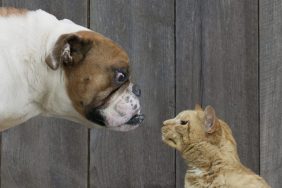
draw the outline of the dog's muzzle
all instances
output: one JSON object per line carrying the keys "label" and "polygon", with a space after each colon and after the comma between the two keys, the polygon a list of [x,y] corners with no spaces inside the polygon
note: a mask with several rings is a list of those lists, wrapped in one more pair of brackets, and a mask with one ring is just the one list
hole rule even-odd
{"label": "dog's muzzle", "polygon": [[90,110],[86,115],[87,119],[95,123],[117,131],[127,131],[132,130],[138,127],[142,123],[145,115],[141,114],[141,109],[139,99],[141,95],[141,91],[137,85],[130,84],[126,89],[120,91],[116,91],[111,97],[105,106],[104,106]]}

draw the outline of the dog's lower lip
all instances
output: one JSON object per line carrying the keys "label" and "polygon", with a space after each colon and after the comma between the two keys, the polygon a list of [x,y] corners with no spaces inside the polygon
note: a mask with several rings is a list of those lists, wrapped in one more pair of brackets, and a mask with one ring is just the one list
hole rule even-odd
{"label": "dog's lower lip", "polygon": [[144,120],[145,116],[142,114],[136,114],[138,115],[134,115],[126,124],[132,125],[136,125],[142,123]]}

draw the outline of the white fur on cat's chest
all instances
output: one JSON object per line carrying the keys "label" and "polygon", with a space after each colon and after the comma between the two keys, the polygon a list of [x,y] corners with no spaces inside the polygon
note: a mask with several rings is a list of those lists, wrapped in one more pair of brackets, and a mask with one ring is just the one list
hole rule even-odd
{"label": "white fur on cat's chest", "polygon": [[190,174],[197,175],[198,176],[203,174],[203,171],[201,169],[194,167],[190,169],[189,168],[187,172]]}

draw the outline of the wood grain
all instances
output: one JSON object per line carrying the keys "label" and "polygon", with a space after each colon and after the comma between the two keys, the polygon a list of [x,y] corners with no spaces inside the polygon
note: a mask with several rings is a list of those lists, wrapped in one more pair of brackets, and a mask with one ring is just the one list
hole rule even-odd
{"label": "wood grain", "polygon": [[282,56],[282,32],[281,34],[282,24],[281,20],[282,16],[282,2],[274,0],[260,0],[260,10],[259,8],[260,16],[259,28],[260,34],[260,107],[260,123],[261,138],[260,136],[261,165],[260,169],[262,174],[273,188],[277,188],[281,187],[282,181],[282,149],[281,145],[282,141],[282,126],[281,128],[282,118],[281,114],[282,110],[282,66],[281,62]]}
{"label": "wood grain", "polygon": [[[184,1],[180,0],[176,0],[176,33],[175,37],[176,41],[176,50],[175,48],[176,56],[176,114],[183,110],[188,109],[193,109],[196,103],[201,104],[201,60],[202,51],[201,46],[201,39],[202,41],[201,33],[202,23],[201,8],[201,1],[197,0],[190,0]],[[177,152],[176,165],[176,188],[184,188],[184,178],[186,170],[186,163],[182,160],[181,156]]]}
{"label": "wood grain", "polygon": [[[232,128],[235,137],[238,143],[239,152],[242,162],[255,171],[259,173],[259,146],[258,87],[258,13],[258,4],[254,1],[195,1],[193,0],[176,2],[176,73],[177,77],[176,88],[176,111],[180,111],[186,108],[192,108],[195,103],[211,104],[215,107],[220,117],[227,121]],[[176,177],[177,179],[177,187],[183,187],[183,177],[185,173],[185,164],[178,158],[177,163]]]}
{"label": "wood grain", "polygon": [[[2,167],[1,163],[2,153],[2,133],[0,133],[0,170]],[[1,169],[0,171],[0,188],[1,188],[1,178],[2,180]],[[2,8],[2,0],[0,0],[0,5]]]}
{"label": "wood grain", "polygon": [[259,140],[259,128],[258,75],[258,2],[251,0],[240,0],[236,1],[201,1],[202,5],[201,9],[202,19],[202,60],[203,92],[202,100],[204,105],[213,105],[217,111],[219,117],[225,120],[231,127],[238,145],[239,156],[244,164],[259,174],[260,157]]}
{"label": "wood grain", "polygon": [[68,123],[62,120],[48,120],[41,118],[37,118],[18,127],[7,131],[3,133],[2,144],[3,155],[2,156],[2,187],[9,188],[22,187],[31,188],[68,187],[86,187],[87,181],[87,132],[76,124]]}
{"label": "wood grain", "polygon": [[[40,118],[40,117],[29,121],[24,124],[4,132],[2,138],[2,165],[1,169],[2,179],[1,186],[5,188],[10,188],[21,187],[32,188],[69,187],[67,188],[87,187],[87,157],[88,151],[87,149],[88,139],[87,129],[81,126],[67,121],[54,119]],[[3,0],[3,6],[8,6],[25,7],[31,9],[36,9],[40,8],[51,12],[60,18],[66,17],[82,25],[87,25],[87,0],[63,1],[54,1],[50,2],[39,0]]]}
{"label": "wood grain", "polygon": [[131,60],[133,80],[141,86],[142,90],[142,94],[141,101],[146,118],[144,123],[141,127],[134,131],[126,133],[92,130],[91,137],[90,187],[104,188],[108,187],[115,188],[127,187],[142,188],[140,187],[153,188],[160,187],[164,188],[175,187],[175,155],[174,150],[163,144],[161,140],[160,128],[163,120],[174,116],[175,107],[174,72],[174,2],[170,0],[161,1],[155,0],[149,2],[141,0],[91,0],[91,28],[106,35],[120,44],[129,54]]}
{"label": "wood grain", "polygon": [[279,187],[282,183],[282,150],[281,146],[282,124],[281,112],[282,94],[282,66],[281,61],[282,41],[281,2],[276,0],[239,0],[235,1],[175,0],[153,0],[149,2],[140,0],[57,0],[49,2],[41,0],[0,0],[0,6],[12,6],[46,10],[60,18],[67,18],[85,26],[91,24],[91,28],[118,42],[128,52],[131,59],[133,80],[141,86],[143,95],[141,99],[146,119],[143,126],[132,132],[121,133],[95,129],[91,130],[90,139],[86,128],[68,121],[38,117],[10,130],[3,132],[0,136],[1,157],[0,187],[4,188],[25,187],[29,188],[46,187],[92,187],[103,188],[138,187],[155,188],[183,187],[186,166],[179,155],[175,155],[175,151],[165,145],[161,141],[160,129],[162,121],[187,108],[193,108],[195,103],[210,104],[216,108],[219,117],[227,121],[231,127],[238,144],[241,161],[256,172],[260,172],[273,187]]}
{"label": "wood grain", "polygon": [[87,26],[88,25],[87,20],[87,11],[88,13],[87,4],[87,0],[74,0],[70,1],[66,0],[54,0],[50,2],[49,2],[42,0],[2,0],[2,6],[10,6],[14,7],[27,8],[31,10],[41,9],[49,12],[53,14],[59,19],[67,18],[81,25]]}

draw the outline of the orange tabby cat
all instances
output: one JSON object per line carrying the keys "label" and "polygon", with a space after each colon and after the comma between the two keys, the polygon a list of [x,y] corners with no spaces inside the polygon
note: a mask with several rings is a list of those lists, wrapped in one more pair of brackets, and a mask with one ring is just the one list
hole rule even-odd
{"label": "orange tabby cat", "polygon": [[264,180],[249,169],[242,165],[238,156],[237,151],[236,143],[232,135],[231,129],[229,127],[225,122],[217,118],[214,110],[211,106],[207,106],[204,111],[197,105],[195,110],[189,110],[181,112],[173,119],[168,120],[163,123],[162,132],[162,138],[165,143],[181,152],[182,156],[187,163],[188,169],[185,178],[185,188],[216,188],[220,187],[237,188],[266,188],[270,187]]}

